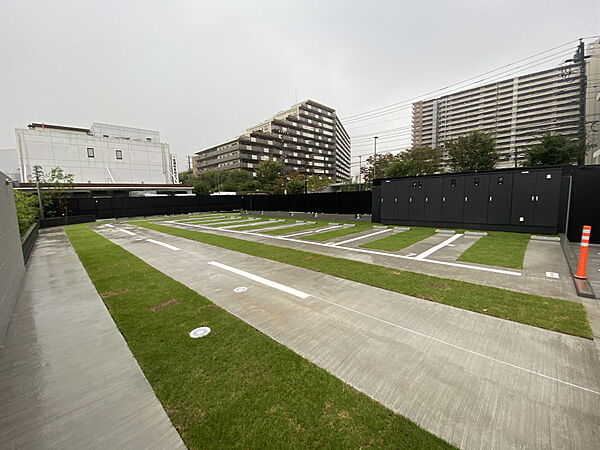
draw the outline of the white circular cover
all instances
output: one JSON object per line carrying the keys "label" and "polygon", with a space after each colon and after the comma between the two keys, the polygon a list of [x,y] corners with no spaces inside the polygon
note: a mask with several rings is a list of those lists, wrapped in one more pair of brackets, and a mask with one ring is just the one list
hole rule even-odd
{"label": "white circular cover", "polygon": [[247,287],[241,286],[242,287],[238,287],[234,289],[234,292],[239,293],[245,292],[247,289]]}
{"label": "white circular cover", "polygon": [[198,338],[203,337],[210,333],[211,329],[208,327],[200,327],[193,330],[189,333],[189,336],[193,338]]}

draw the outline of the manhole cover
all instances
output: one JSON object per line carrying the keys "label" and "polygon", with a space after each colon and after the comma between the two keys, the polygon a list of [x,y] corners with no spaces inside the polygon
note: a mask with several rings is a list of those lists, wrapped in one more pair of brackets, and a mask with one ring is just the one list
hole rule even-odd
{"label": "manhole cover", "polygon": [[211,329],[208,327],[200,327],[193,330],[189,333],[189,336],[193,338],[198,338],[203,337],[210,333]]}
{"label": "manhole cover", "polygon": [[241,286],[243,287],[238,287],[234,289],[234,292],[239,293],[241,293],[247,291],[247,287]]}

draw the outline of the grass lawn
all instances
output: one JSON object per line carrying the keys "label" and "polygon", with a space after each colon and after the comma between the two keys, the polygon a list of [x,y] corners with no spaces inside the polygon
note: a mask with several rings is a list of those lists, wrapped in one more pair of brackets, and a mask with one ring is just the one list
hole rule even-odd
{"label": "grass lawn", "polygon": [[371,229],[374,226],[370,223],[362,223],[358,222],[352,227],[333,229],[333,230],[306,236],[299,237],[303,239],[315,241],[325,241],[339,237],[350,235]]}
{"label": "grass lawn", "polygon": [[410,231],[399,232],[374,241],[369,242],[362,245],[360,247],[389,251],[396,251],[405,248],[435,234],[435,228],[411,227]]}
{"label": "grass lawn", "polygon": [[[188,448],[366,448],[440,449],[453,447],[349,386],[215,305],[203,297],[148,265],[133,255],[82,225],[64,227],[73,246],[160,401]],[[195,339],[188,338],[188,332],[199,326],[208,326],[213,330],[207,337]]]}
{"label": "grass lawn", "polygon": [[236,230],[243,231],[252,231],[252,230],[264,228],[290,224],[295,222],[295,219],[285,219],[281,221],[275,222],[267,222],[268,218],[264,218],[263,221],[256,223],[251,222],[248,226],[240,227],[236,228]]}
{"label": "grass lawn", "polygon": [[275,235],[281,235],[308,230],[325,226],[327,225],[327,222],[317,222],[313,224],[300,225],[283,229],[269,231],[265,231],[264,234]]}
{"label": "grass lawn", "polygon": [[565,300],[540,296],[416,273],[366,263],[249,241],[208,233],[187,230],[156,224],[140,222],[138,226],[255,256],[261,257],[304,268],[400,293],[538,327],[583,337],[591,338],[592,334],[583,305]]}
{"label": "grass lawn", "polygon": [[481,238],[463,253],[457,260],[460,261],[476,263],[488,265],[519,269],[523,268],[523,262],[528,243],[530,239],[530,234],[502,232],[496,232],[490,231],[487,236]]}

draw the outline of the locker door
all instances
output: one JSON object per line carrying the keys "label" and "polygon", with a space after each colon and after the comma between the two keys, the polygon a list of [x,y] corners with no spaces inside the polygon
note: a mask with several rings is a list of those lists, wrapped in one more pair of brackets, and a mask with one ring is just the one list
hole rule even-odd
{"label": "locker door", "polygon": [[424,221],[424,204],[425,192],[424,183],[422,179],[409,179],[409,219],[413,220]]}
{"label": "locker door", "polygon": [[393,220],[394,200],[394,187],[393,183],[389,180],[384,180],[381,184],[381,199],[382,197],[381,210],[380,214],[381,216],[381,220]]}
{"label": "locker door", "polygon": [[442,189],[442,181],[441,177],[434,177],[426,180],[425,185],[425,221],[434,221],[438,222],[441,221]]}
{"label": "locker door", "polygon": [[536,172],[536,187],[534,207],[534,225],[539,226],[556,226],[558,217],[559,200],[561,180],[561,170],[541,170]]}
{"label": "locker door", "polygon": [[529,171],[522,171],[514,174],[512,198],[511,219],[511,224],[518,225],[534,225],[534,204],[535,198],[536,176],[535,172]]}
{"label": "locker door", "polygon": [[499,224],[506,225],[510,224],[511,204],[513,181],[513,173],[502,173],[504,174],[490,175],[488,206],[488,218],[487,223],[492,224]]}
{"label": "locker door", "polygon": [[487,214],[489,183],[490,176],[486,174],[481,175],[470,175],[465,177],[464,219],[464,223],[485,224],[487,221]]}
{"label": "locker door", "polygon": [[442,178],[442,220],[445,222],[458,222],[462,224],[464,216],[464,176],[458,176],[448,175],[443,177]]}
{"label": "locker door", "polygon": [[394,193],[395,197],[394,218],[395,222],[400,222],[405,221],[409,219],[409,198],[410,194],[409,189],[409,179],[402,179],[394,181]]}

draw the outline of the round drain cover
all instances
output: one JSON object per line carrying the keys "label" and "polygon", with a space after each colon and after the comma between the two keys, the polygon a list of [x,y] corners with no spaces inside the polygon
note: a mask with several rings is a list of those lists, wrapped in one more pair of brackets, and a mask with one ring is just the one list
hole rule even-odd
{"label": "round drain cover", "polygon": [[247,287],[241,286],[243,287],[238,287],[234,289],[234,292],[239,293],[241,293],[247,291]]}
{"label": "round drain cover", "polygon": [[189,336],[193,338],[198,338],[203,337],[210,333],[211,329],[208,327],[200,327],[193,330],[189,333]]}

